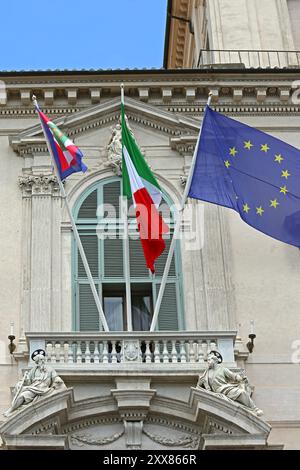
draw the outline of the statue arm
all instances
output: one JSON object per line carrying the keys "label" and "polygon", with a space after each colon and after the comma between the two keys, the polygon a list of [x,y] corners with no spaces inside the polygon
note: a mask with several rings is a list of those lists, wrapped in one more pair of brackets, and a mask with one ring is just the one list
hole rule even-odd
{"label": "statue arm", "polygon": [[241,379],[240,375],[235,373],[231,371],[228,368],[224,368],[224,374],[227,380],[233,382],[240,382],[241,380]]}

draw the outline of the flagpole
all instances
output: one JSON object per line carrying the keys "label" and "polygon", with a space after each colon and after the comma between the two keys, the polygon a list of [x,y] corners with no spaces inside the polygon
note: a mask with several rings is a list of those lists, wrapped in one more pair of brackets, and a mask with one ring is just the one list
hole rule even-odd
{"label": "flagpole", "polygon": [[[102,307],[91,272],[89,266],[82,244],[72,212],[69,203],[65,190],[64,186],[62,183],[56,163],[51,147],[49,144],[42,122],[41,124],[44,135],[49,152],[53,162],[54,169],[58,182],[60,190],[61,196],[65,202],[67,210],[70,220],[74,236],[78,247],[85,270],[87,275],[94,299],[97,307],[100,319],[105,331],[108,332],[109,330],[105,316]],[[32,98],[33,104],[38,108],[38,104],[35,96],[33,94]]]}
{"label": "flagpole", "polygon": [[[130,276],[129,242],[128,219],[128,202],[127,197],[123,197],[122,206],[122,217],[124,220],[124,262],[125,266],[124,267],[126,283],[125,282],[126,288],[126,309],[127,327],[127,331],[133,331],[132,322],[132,312],[131,299]],[[121,90],[121,102],[124,106],[124,86],[123,82],[120,86]]]}
{"label": "flagpole", "polygon": [[[168,255],[166,262],[159,292],[155,306],[154,312],[151,324],[150,331],[154,331],[156,327],[157,322],[160,308],[166,285],[170,267],[172,260],[175,248],[176,241],[178,237],[183,216],[183,212],[190,188],[194,171],[202,130],[203,122],[202,120],[198,137],[193,156],[191,166],[185,188],[182,198],[180,208],[178,213],[174,231]],[[212,93],[210,91],[208,98],[206,107],[210,105],[212,97]]]}

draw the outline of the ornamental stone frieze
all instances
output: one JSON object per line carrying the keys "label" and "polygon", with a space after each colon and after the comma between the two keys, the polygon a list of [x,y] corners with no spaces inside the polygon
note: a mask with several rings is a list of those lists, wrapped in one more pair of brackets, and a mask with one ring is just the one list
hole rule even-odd
{"label": "ornamental stone frieze", "polygon": [[22,191],[24,197],[29,197],[33,195],[44,195],[59,196],[60,192],[59,191],[59,187],[58,182],[56,176],[52,175],[45,175],[41,174],[39,175],[28,175],[19,177],[18,183]]}

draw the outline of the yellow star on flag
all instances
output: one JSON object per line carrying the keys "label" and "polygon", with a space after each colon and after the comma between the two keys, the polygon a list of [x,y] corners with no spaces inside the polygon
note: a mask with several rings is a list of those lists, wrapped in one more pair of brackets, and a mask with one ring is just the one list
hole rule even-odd
{"label": "yellow star on flag", "polygon": [[280,193],[283,193],[285,196],[288,192],[287,187],[285,186],[281,187],[280,188]]}
{"label": "yellow star on flag", "polygon": [[250,149],[254,146],[253,145],[250,140],[249,141],[245,141],[244,144],[244,148],[250,150],[252,150]]}
{"label": "yellow star on flag", "polygon": [[250,210],[250,208],[247,203],[243,205],[243,211],[248,214]]}
{"label": "yellow star on flag", "polygon": [[260,207],[256,208],[257,214],[258,215],[262,216],[264,212],[264,210],[261,205]]}
{"label": "yellow star on flag", "polygon": [[236,148],[234,147],[232,148],[230,148],[230,156],[235,156],[238,152]]}
{"label": "yellow star on flag", "polygon": [[267,153],[270,149],[267,144],[263,144],[262,146],[261,144],[261,151]]}
{"label": "yellow star on flag", "polygon": [[278,162],[280,165],[281,163],[284,159],[281,154],[277,154],[279,155],[275,155],[275,162]]}
{"label": "yellow star on flag", "polygon": [[227,169],[231,166],[230,162],[228,160],[224,162]]}
{"label": "yellow star on flag", "polygon": [[279,204],[277,200],[278,199],[273,199],[275,200],[270,200],[271,204],[270,207],[272,207],[276,209]]}
{"label": "yellow star on flag", "polygon": [[289,170],[284,170],[286,171],[282,171],[282,173],[281,177],[288,179],[289,175],[290,176],[292,175],[287,171]]}

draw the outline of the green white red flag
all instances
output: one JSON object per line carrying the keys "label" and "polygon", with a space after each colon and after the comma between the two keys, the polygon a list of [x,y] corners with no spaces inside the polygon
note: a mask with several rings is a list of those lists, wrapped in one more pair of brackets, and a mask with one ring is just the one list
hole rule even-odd
{"label": "green white red flag", "polygon": [[130,199],[132,198],[135,208],[138,227],[147,267],[154,273],[155,271],[154,265],[155,261],[163,252],[166,246],[163,235],[169,232],[169,228],[163,220],[158,208],[162,198],[162,192],[160,187],[145,160],[139,148],[126,123],[124,107],[122,102],[121,107],[122,137],[122,142],[123,152],[122,165],[123,195]]}

